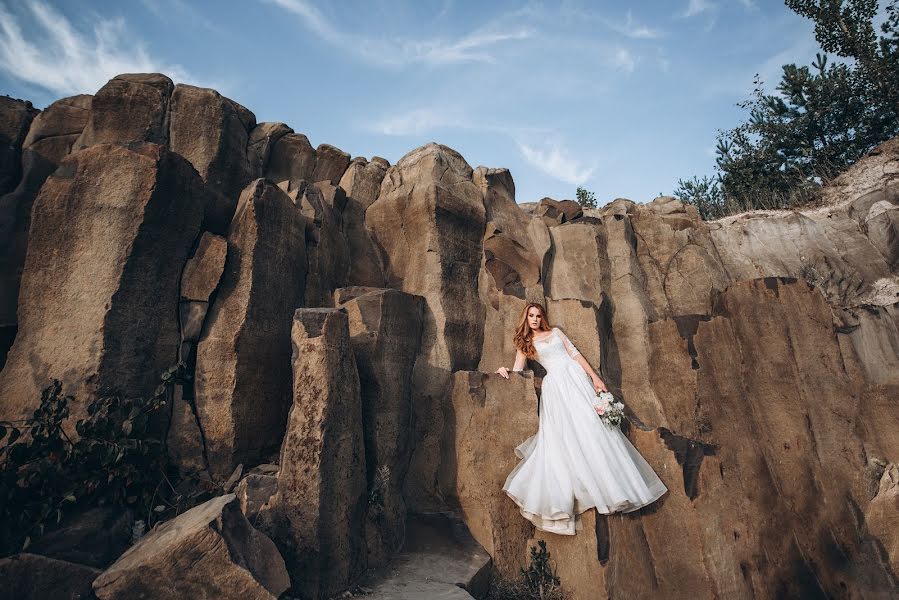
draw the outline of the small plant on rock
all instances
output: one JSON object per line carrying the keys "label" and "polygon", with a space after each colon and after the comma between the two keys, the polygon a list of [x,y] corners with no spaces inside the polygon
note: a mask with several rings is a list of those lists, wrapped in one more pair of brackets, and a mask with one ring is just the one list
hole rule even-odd
{"label": "small plant on rock", "polygon": [[158,426],[154,418],[166,403],[171,385],[185,378],[183,365],[179,364],[167,370],[154,394],[148,398],[126,398],[119,395],[101,396],[89,404],[86,418],[79,419],[72,428],[69,413],[75,397],[63,395],[61,382],[55,381],[43,391],[40,404],[31,417],[23,421],[0,421],[0,557],[23,550],[48,527],[60,523],[65,515],[90,506],[115,505],[130,508],[151,518],[158,518],[160,511],[153,509],[161,502],[159,490],[165,479],[166,458],[164,444],[157,434]]}
{"label": "small plant on rock", "polygon": [[537,540],[537,547],[530,547],[530,563],[527,569],[521,568],[521,579],[513,581],[499,579],[493,580],[488,600],[567,600],[568,596],[561,587],[559,578],[554,572],[551,565],[550,556],[544,540]]}

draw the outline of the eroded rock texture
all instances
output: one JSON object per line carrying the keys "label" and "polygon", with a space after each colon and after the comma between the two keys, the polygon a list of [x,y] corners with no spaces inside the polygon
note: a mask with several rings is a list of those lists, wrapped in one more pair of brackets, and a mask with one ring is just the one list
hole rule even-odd
{"label": "eroded rock texture", "polygon": [[242,194],[227,236],[227,253],[223,275],[198,346],[195,385],[196,406],[211,473],[217,479],[225,480],[237,464],[257,462],[279,447],[291,402],[291,364],[290,325],[294,309],[302,305],[306,273],[305,246],[305,217],[286,194],[269,182],[260,179],[251,183]]}
{"label": "eroded rock texture", "polygon": [[413,452],[405,490],[406,500],[414,510],[444,506],[440,481],[446,474],[447,465],[440,465],[447,440],[443,430],[447,422],[448,394],[452,371],[477,367],[483,335],[483,306],[477,294],[477,283],[481,260],[485,213],[482,194],[472,180],[472,169],[458,153],[444,146],[429,144],[408,154],[386,172],[378,199],[366,210],[366,226],[383,252],[387,285],[426,298],[421,352],[413,375]]}
{"label": "eroded rock texture", "polygon": [[366,460],[362,429],[362,413],[359,378],[350,341],[347,312],[340,309],[300,309],[295,312],[291,337],[293,348],[293,401],[282,446],[277,491],[258,517],[259,526],[273,538],[284,556],[291,579],[291,593],[304,598],[330,598],[358,578],[366,568],[365,515],[367,502],[365,469]]}
{"label": "eroded rock texture", "polygon": [[238,501],[232,493],[208,501],[155,528],[127,551],[92,583],[94,591],[99,600],[122,600],[146,598],[171,599],[194,598],[198,599],[241,598],[256,600],[275,600],[288,588],[289,580],[285,564],[272,541],[252,527],[241,512]]}
{"label": "eroded rock texture", "polygon": [[126,394],[149,395],[157,384],[160,373],[177,360],[178,330],[176,316],[180,273],[198,233],[208,195],[192,167],[183,158],[154,144],[126,148],[102,143],[68,156],[43,186],[34,204],[18,311],[19,331],[0,377],[0,405],[4,418],[20,418],[38,406],[41,391],[54,378],[62,380],[66,392],[74,393],[80,403],[71,408],[79,418],[93,393],[115,391]]}
{"label": "eroded rock texture", "polygon": [[[4,357],[12,344],[17,324],[16,310],[20,283],[25,261],[32,206],[43,183],[69,152],[76,139],[80,136],[90,113],[91,96],[83,95],[58,100],[30,120],[26,137],[16,145],[13,139],[13,146],[21,153],[21,165],[16,165],[16,171],[7,171],[6,183],[15,187],[0,197],[0,357]],[[28,118],[18,109],[12,112],[20,122]]]}
{"label": "eroded rock texture", "polygon": [[[0,418],[20,418],[35,407],[40,389],[56,376],[84,402],[103,389],[145,395],[175,359],[196,364],[195,385],[176,390],[168,433],[170,459],[183,470],[225,481],[242,463],[241,506],[278,542],[293,578],[291,595],[318,598],[339,594],[369,566],[383,564],[403,541],[405,512],[456,511],[488,552],[498,574],[515,577],[536,541],[545,538],[564,586],[576,600],[612,597],[721,598],[803,597],[884,598],[899,595],[897,480],[899,441],[899,140],[887,142],[823,190],[818,206],[788,211],[754,211],[703,223],[694,208],[667,196],[642,204],[619,198],[595,210],[552,199],[518,206],[512,174],[507,169],[471,168],[457,152],[434,143],[415,149],[391,167],[383,158],[356,158],[277,123],[256,124],[251,112],[211,90],[172,84],[165,76],[132,74],[111,79],[96,95],[62,99],[34,117],[25,104],[0,105],[0,127],[11,143],[0,167],[0,354],[19,330],[0,377]],[[513,363],[512,331],[525,303],[538,300],[629,408],[629,436],[671,490],[659,502],[635,514],[606,516],[588,510],[576,537],[560,537],[533,531],[500,488],[516,460],[511,450],[535,431],[540,368],[507,381],[483,374]],[[224,580],[246,583],[249,597],[277,596],[230,555]],[[182,579],[187,565],[174,550],[163,565],[146,570],[157,579]],[[194,529],[206,541],[224,538],[205,524]]]}
{"label": "eroded rock texture", "polygon": [[410,430],[413,369],[421,338],[423,302],[421,297],[397,291],[366,288],[345,288],[337,291],[336,302],[348,312],[351,342],[360,378],[363,427],[365,442],[367,488],[370,496],[366,524],[366,537],[369,566],[383,565],[403,545],[405,528],[406,510],[402,489],[412,448]]}

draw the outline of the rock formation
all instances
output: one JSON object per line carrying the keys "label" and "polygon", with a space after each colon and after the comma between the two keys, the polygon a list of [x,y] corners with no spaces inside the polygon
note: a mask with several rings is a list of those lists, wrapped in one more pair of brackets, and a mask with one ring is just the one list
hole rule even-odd
{"label": "rock formation", "polygon": [[289,582],[284,563],[271,540],[251,526],[241,512],[235,495],[229,494],[211,500],[154,529],[120,557],[116,562],[93,581],[94,592],[100,600],[149,598],[170,599],[193,598],[210,600],[224,597],[269,600],[277,599],[288,587]]}
{"label": "rock formation", "polygon": [[290,324],[294,309],[302,304],[306,274],[305,247],[305,218],[290,198],[270,182],[260,179],[251,183],[242,193],[229,231],[225,270],[198,347],[195,392],[198,417],[205,441],[210,470],[215,478],[225,480],[237,464],[258,461],[279,447],[291,402],[290,349]]}
{"label": "rock formation", "polygon": [[291,578],[293,592],[307,598],[328,598],[345,588],[362,574],[366,566],[365,534],[366,488],[365,477],[366,459],[362,431],[362,414],[359,379],[350,342],[347,313],[339,309],[298,309],[294,317],[291,338],[293,349],[293,401],[282,446],[277,491],[259,515],[260,528],[273,538],[284,555]]}
{"label": "rock formation", "polygon": [[[0,133],[11,142],[0,160],[0,357],[15,337],[0,376],[0,418],[19,418],[36,408],[40,390],[56,376],[81,403],[106,390],[147,395],[161,370],[182,359],[196,382],[176,389],[165,436],[172,465],[237,490],[154,530],[93,584],[99,597],[125,597],[169,579],[192,590],[192,553],[201,549],[221,596],[274,597],[290,585],[292,597],[323,599],[356,585],[368,565],[414,579],[435,549],[463,547],[430,540],[432,513],[455,513],[490,556],[494,577],[515,578],[528,559],[528,547],[544,539],[563,585],[575,600],[618,597],[715,598],[820,597],[886,598],[899,594],[897,490],[899,449],[899,140],[888,141],[822,190],[817,205],[793,210],[753,211],[704,223],[694,208],[666,196],[642,204],[619,198],[595,210],[547,198],[529,205],[516,204],[513,176],[507,169],[471,168],[457,152],[436,143],[417,148],[391,166],[384,159],[355,157],[278,123],[256,123],[251,111],[211,90],[174,84],[163,75],[117,76],[94,95],[62,99],[37,114],[25,102],[0,102]],[[529,300],[547,304],[550,322],[562,328],[628,408],[627,434],[671,490],[658,503],[632,514],[604,516],[588,510],[573,538],[535,532],[500,488],[516,460],[511,450],[535,432],[540,369],[505,380],[488,374],[514,360],[511,338],[521,310]],[[366,578],[375,590],[446,589],[462,577],[472,593],[485,587],[484,553],[472,551],[470,565],[459,561],[435,583]],[[96,577],[93,558],[59,551],[51,534],[33,547],[49,556],[6,558],[0,567],[20,584],[32,560],[71,559],[75,588]],[[283,555],[285,571],[267,572],[248,551],[224,552],[246,542],[268,547],[250,524],[267,532]],[[405,538],[407,520],[427,529],[426,540]],[[272,545],[265,564],[281,564]],[[164,546],[168,559],[147,550]]]}

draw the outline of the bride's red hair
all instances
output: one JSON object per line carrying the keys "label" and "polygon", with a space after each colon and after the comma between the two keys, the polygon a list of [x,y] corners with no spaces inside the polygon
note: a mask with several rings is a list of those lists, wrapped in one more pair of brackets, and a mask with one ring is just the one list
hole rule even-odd
{"label": "bride's red hair", "polygon": [[542,304],[533,302],[526,305],[522,312],[513,338],[513,342],[516,348],[522,352],[528,359],[536,359],[536,351],[533,341],[533,332],[529,326],[527,320],[528,313],[531,308],[537,308],[540,312],[541,319],[540,326],[540,331],[550,331],[551,329],[546,316],[546,311]]}

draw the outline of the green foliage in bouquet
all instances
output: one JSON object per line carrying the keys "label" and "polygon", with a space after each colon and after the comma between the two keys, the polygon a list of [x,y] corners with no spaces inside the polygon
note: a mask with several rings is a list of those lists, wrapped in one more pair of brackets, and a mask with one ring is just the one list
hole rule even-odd
{"label": "green foliage in bouquet", "polygon": [[73,435],[69,413],[74,397],[63,395],[60,381],[55,381],[43,391],[40,405],[29,420],[0,423],[0,557],[23,550],[47,528],[61,522],[66,515],[84,507],[111,504],[135,509],[140,514],[154,515],[154,505],[161,482],[165,480],[166,458],[164,444],[158,436],[159,425],[154,417],[166,403],[173,384],[183,382],[187,377],[184,364],[179,364],[167,370],[154,394],[148,398],[127,398],[117,395],[99,397],[88,406],[87,417],[76,422]]}

